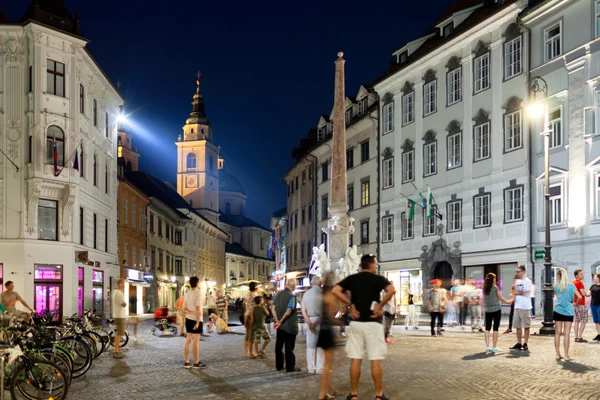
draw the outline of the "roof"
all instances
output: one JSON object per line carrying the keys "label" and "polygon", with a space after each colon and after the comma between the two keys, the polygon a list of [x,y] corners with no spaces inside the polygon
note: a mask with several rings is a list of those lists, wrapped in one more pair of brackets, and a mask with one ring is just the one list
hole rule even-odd
{"label": "roof", "polygon": [[32,0],[30,5],[20,20],[21,23],[25,23],[30,20],[33,20],[44,24],[55,29],[77,36],[81,36],[79,16],[77,13],[74,19],[68,11],[63,0]]}
{"label": "roof", "polygon": [[[503,9],[518,1],[519,0],[507,0],[500,2],[493,0],[459,0],[452,4],[435,22],[422,36],[432,35],[405,60],[402,64],[395,62],[390,63],[389,68],[372,83],[373,86],[383,81],[396,73],[409,67],[426,55],[446,43],[454,40],[456,36],[465,32],[481,23]],[[445,19],[447,19],[455,13],[477,5],[480,4],[483,6],[474,9],[471,15],[458,25],[454,27],[452,34],[447,37],[441,36],[440,31],[436,26]]]}
{"label": "roof", "polygon": [[266,228],[258,223],[242,215],[221,214],[219,220],[224,223],[232,226],[241,228],[244,227],[253,227],[261,229],[270,232],[270,229]]}
{"label": "roof", "polygon": [[257,256],[253,254],[245,249],[238,243],[228,243],[227,241],[225,248],[226,253],[235,254],[241,256],[242,256],[263,260],[270,261],[274,261],[273,259]]}
{"label": "roof", "polygon": [[228,192],[233,192],[240,193],[245,195],[246,194],[245,190],[239,180],[231,174],[223,169],[219,170],[219,191]]}
{"label": "roof", "polygon": [[285,207],[281,209],[276,211],[272,214],[272,217],[276,218],[280,218],[286,216],[287,214],[287,207]]}

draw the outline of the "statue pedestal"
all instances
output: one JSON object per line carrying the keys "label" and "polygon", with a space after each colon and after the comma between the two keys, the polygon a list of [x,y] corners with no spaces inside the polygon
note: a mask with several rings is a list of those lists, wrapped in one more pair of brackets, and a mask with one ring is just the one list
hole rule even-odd
{"label": "statue pedestal", "polygon": [[328,227],[322,229],[328,235],[328,252],[330,263],[330,269],[333,271],[339,271],[340,267],[339,263],[342,258],[346,256],[346,252],[349,247],[349,235],[354,233],[354,226],[353,225],[354,219],[344,212],[344,213],[335,213],[329,221],[328,219]]}

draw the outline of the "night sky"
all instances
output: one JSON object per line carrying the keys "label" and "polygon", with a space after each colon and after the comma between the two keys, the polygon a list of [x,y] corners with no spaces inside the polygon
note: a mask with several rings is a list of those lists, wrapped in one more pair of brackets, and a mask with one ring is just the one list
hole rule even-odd
{"label": "night sky", "polygon": [[[157,1],[123,0],[83,1],[65,0],[71,14],[80,13],[83,36],[91,41],[89,49],[113,82],[121,81],[127,109],[138,128],[134,132],[134,143],[141,154],[140,168],[164,180],[176,181],[176,140],[190,112],[197,70],[202,72],[201,87],[216,143],[220,145],[226,168],[241,181],[248,195],[247,216],[266,226],[273,212],[286,206],[286,188],[280,179],[294,163],[290,152],[318,121],[321,114],[329,114],[333,106],[334,63],[337,51],[344,50],[346,62],[346,94],[356,96],[360,84],[369,84],[386,69],[394,51],[406,42],[418,38],[453,1],[448,0],[408,1],[404,0],[388,1],[274,1]],[[1,1],[0,9],[8,14],[9,21],[19,20],[29,4],[29,0]]]}

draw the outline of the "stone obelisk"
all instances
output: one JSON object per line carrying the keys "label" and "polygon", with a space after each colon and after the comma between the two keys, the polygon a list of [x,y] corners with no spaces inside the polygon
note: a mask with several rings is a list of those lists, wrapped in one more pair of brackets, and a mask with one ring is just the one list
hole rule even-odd
{"label": "stone obelisk", "polygon": [[345,78],[343,52],[338,52],[338,58],[335,62],[335,87],[333,117],[333,144],[332,149],[330,205],[328,209],[331,217],[328,221],[328,227],[322,229],[328,234],[328,252],[330,263],[330,268],[335,271],[339,269],[339,260],[344,257],[349,245],[349,235],[354,232],[353,221],[348,215],[347,194],[346,157],[345,101]]}

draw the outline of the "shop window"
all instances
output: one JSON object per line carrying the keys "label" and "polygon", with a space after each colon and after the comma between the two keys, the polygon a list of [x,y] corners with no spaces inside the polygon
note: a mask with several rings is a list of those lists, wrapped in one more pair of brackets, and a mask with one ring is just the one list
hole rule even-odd
{"label": "shop window", "polygon": [[58,240],[58,202],[52,200],[40,199],[38,205],[38,230],[39,234],[38,238],[44,240]]}
{"label": "shop window", "polygon": [[84,268],[82,267],[78,267],[78,293],[77,291],[78,299],[78,315],[83,315],[83,311],[84,291]]}
{"label": "shop window", "polygon": [[36,314],[50,314],[53,322],[58,322],[62,320],[62,265],[34,264],[34,301]]}
{"label": "shop window", "polygon": [[104,311],[104,272],[99,270],[92,270],[92,282],[93,286],[92,291],[92,300],[94,313],[101,315],[103,315]]}

